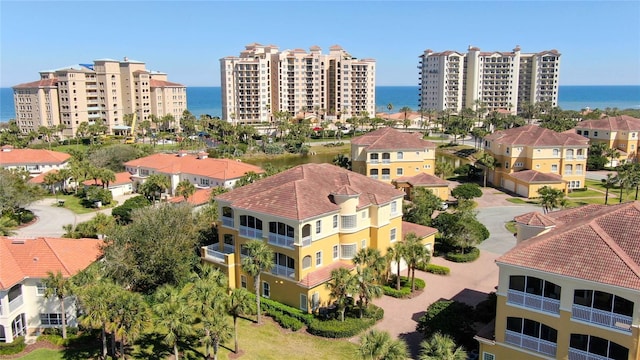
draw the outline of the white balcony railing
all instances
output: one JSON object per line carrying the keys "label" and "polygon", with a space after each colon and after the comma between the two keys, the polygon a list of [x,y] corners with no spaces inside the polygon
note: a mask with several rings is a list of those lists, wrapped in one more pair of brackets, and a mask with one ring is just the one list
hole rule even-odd
{"label": "white balcony railing", "polygon": [[294,244],[294,238],[278,234],[273,233],[269,233],[269,236],[268,241],[270,244],[282,247],[286,247],[293,248]]}
{"label": "white balcony railing", "polygon": [[235,253],[235,246],[230,244],[225,244],[227,243],[223,244],[223,252],[226,254],[230,254]]}
{"label": "white balcony railing", "polygon": [[218,248],[217,244],[212,244],[214,245],[209,245],[205,247],[204,246],[205,252],[205,259],[212,261],[221,263],[225,263],[226,262],[226,258],[225,253],[217,250]]}
{"label": "white balcony railing", "polygon": [[390,159],[382,159],[382,164],[390,164],[391,160],[390,162]]}
{"label": "white balcony railing", "polygon": [[20,295],[9,302],[9,313],[11,313],[13,312],[23,305],[24,301],[22,293],[21,295]]}
{"label": "white balcony railing", "polygon": [[261,239],[262,237],[262,230],[252,228],[244,226],[240,226],[240,235],[247,238]]}
{"label": "white balcony railing", "polygon": [[382,180],[390,180],[390,175],[382,175]]}
{"label": "white balcony railing", "polygon": [[293,278],[294,276],[295,278],[295,269],[290,268],[280,265],[275,265],[272,269],[272,274],[280,276],[289,277]]}
{"label": "white balcony railing", "polygon": [[223,226],[228,227],[234,228],[234,219],[229,217],[224,217],[223,215],[222,220]]}
{"label": "white balcony railing", "polygon": [[370,175],[370,178],[373,179],[377,180],[378,179],[378,175]]}
{"label": "white balcony railing", "polygon": [[572,309],[572,318],[591,323],[600,325],[627,332],[631,332],[632,317],[611,312],[597,309],[577,304],[573,304]]}
{"label": "white balcony railing", "polygon": [[312,240],[311,236],[307,236],[302,238],[302,246],[310,246],[312,241]]}
{"label": "white balcony railing", "polygon": [[379,162],[379,160],[377,159],[370,159],[369,163],[370,162],[372,164],[378,164]]}
{"label": "white balcony railing", "polygon": [[507,299],[508,303],[510,303],[554,314],[559,314],[560,301],[559,300],[523,292],[511,289],[509,289],[507,295]]}
{"label": "white balcony railing", "polygon": [[568,359],[571,360],[608,360],[609,358],[590,353],[585,351],[572,348],[569,348],[569,354]]}
{"label": "white balcony railing", "polygon": [[552,342],[530,336],[508,330],[506,330],[505,342],[522,348],[530,350],[550,356],[554,358],[556,354],[557,344]]}

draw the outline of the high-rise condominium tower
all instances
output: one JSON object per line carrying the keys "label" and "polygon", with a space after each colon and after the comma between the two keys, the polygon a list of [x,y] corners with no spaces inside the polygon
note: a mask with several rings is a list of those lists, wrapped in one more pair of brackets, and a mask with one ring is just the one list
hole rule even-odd
{"label": "high-rise condominium tower", "polygon": [[458,112],[465,108],[476,110],[484,107],[487,112],[501,110],[505,110],[513,114],[521,111],[529,104],[548,102],[557,107],[558,99],[558,85],[560,65],[560,54],[556,49],[534,53],[522,53],[519,46],[508,52],[482,52],[479,48],[470,46],[466,54],[454,51],[434,52],[428,48],[420,57],[420,97],[419,105],[421,110],[451,111]]}
{"label": "high-rise condominium tower", "polygon": [[280,51],[277,46],[253,43],[245,47],[238,57],[230,56],[220,59],[221,78],[222,118],[227,121],[241,123],[258,123],[271,121],[274,113],[284,111],[293,116],[304,112],[324,114],[326,120],[344,119],[358,115],[368,114],[375,115],[375,59],[356,59],[339,46],[335,45],[330,48],[329,54],[322,54],[319,46],[312,46],[309,52],[299,49]]}
{"label": "high-rise condominium tower", "polygon": [[167,81],[167,74],[145,70],[145,63],[124,58],[124,62],[108,59],[95,60],[93,64],[79,64],[59,69],[40,72],[40,80],[14,86],[14,100],[17,122],[22,132],[36,131],[40,126],[52,127],[62,124],[66,127],[62,132],[64,136],[73,136],[81,123],[86,122],[92,123],[98,119],[102,119],[110,132],[127,129],[123,119],[125,114],[137,113],[138,123],[148,119],[151,114],[160,117],[171,114],[178,120],[187,106],[186,86]]}

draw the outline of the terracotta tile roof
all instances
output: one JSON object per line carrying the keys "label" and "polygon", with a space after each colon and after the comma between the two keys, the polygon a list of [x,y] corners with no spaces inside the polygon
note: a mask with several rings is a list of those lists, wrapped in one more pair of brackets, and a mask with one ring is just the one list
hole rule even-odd
{"label": "terracotta tile roof", "polygon": [[178,83],[154,79],[150,79],[150,87],[152,88],[165,87],[184,87],[186,86]]}
{"label": "terracotta tile roof", "polygon": [[448,186],[448,182],[436,176],[424,173],[420,173],[414,176],[404,176],[393,180],[397,183],[406,183],[410,184],[414,186]]}
{"label": "terracotta tile roof", "polygon": [[350,143],[358,145],[365,145],[367,150],[423,150],[427,148],[435,149],[436,145],[432,142],[421,139],[422,134],[418,133],[405,133],[389,127],[384,127],[352,139]]}
{"label": "terracotta tile roof", "polygon": [[[210,196],[213,189],[211,187],[206,189],[199,189],[194,192],[187,200],[188,203],[192,205],[197,206],[205,204],[209,201]],[[185,201],[184,196],[177,196],[168,200],[168,202],[175,203],[181,203]]]}
{"label": "terracotta tile roof", "polygon": [[59,171],[56,169],[52,169],[52,170],[38,174],[37,176],[33,177],[28,180],[28,183],[37,184],[42,184],[44,183],[44,179],[47,173],[56,173]]}
{"label": "terracotta tile roof", "polygon": [[[589,207],[582,210],[560,211],[554,215],[567,221],[549,232],[522,242],[510,251],[496,260],[499,263],[509,264],[580,279],[637,290],[640,290],[640,220],[640,202],[636,201],[617,205]],[[551,212],[550,217],[554,216]]]}
{"label": "terracotta tile roof", "polygon": [[543,147],[548,146],[588,146],[588,139],[574,133],[560,133],[534,125],[526,125],[526,126],[497,131],[492,134],[485,136],[484,139],[502,144],[512,145],[535,146]]}
{"label": "terracotta tile roof", "polygon": [[640,119],[625,115],[612,117],[608,116],[598,119],[582,121],[576,124],[575,128],[584,129],[618,131],[640,131]]}
{"label": "terracotta tile roof", "polygon": [[542,227],[548,227],[557,225],[555,220],[547,216],[536,211],[520,215],[515,217],[514,220],[518,223],[531,226]]}
{"label": "terracotta tile roof", "polygon": [[71,155],[64,153],[55,151],[40,149],[3,149],[0,153],[0,166],[21,165],[34,165],[38,164],[57,165],[63,164],[71,158]]}
{"label": "terracotta tile roof", "polygon": [[330,280],[331,276],[331,272],[335,269],[342,268],[346,268],[351,271],[356,267],[352,262],[348,261],[335,261],[329,265],[312,272],[298,282],[298,285],[303,286],[308,288],[312,288]]}
{"label": "terracotta tile roof", "polygon": [[421,239],[431,235],[435,234],[439,231],[437,229],[430,227],[403,221],[402,224],[402,233],[405,237],[408,233],[413,233],[417,235]]}
{"label": "terracotta tile roof", "polygon": [[236,208],[282,217],[288,219],[301,220],[325,214],[339,211],[340,207],[333,200],[332,194],[347,185],[351,188],[350,194],[360,193],[358,208],[362,208],[372,205],[381,205],[389,202],[394,199],[402,199],[405,193],[396,189],[392,186],[331,164],[309,164],[298,166],[277,174],[217,196],[217,200],[227,203]]}
{"label": "terracotta tile roof", "polygon": [[[115,186],[133,183],[133,180],[131,179],[131,175],[130,173],[125,171],[125,172],[116,173],[115,175],[116,179],[115,181],[109,183],[109,186]],[[93,185],[97,185],[101,186],[103,185],[102,181],[98,178],[97,184],[94,180],[94,179],[91,179],[83,181],[83,184],[88,186]]]}
{"label": "terracotta tile roof", "polygon": [[48,270],[54,272],[61,271],[64,277],[70,277],[84,269],[98,259],[102,253],[100,248],[103,244],[103,240],[90,239],[37,238],[33,239],[14,239],[6,237],[0,237],[0,289],[7,289],[26,278],[46,278]]}
{"label": "terracotta tile roof", "polygon": [[508,174],[512,177],[530,184],[531,183],[558,183],[562,182],[562,178],[560,175],[548,173],[544,173],[533,170],[524,170]]}
{"label": "terracotta tile roof", "polygon": [[181,156],[174,154],[154,154],[149,156],[129,161],[123,165],[130,167],[138,167],[152,169],[158,172],[166,174],[177,174],[186,173],[196,175],[205,176],[211,178],[226,180],[238,179],[248,172],[262,173],[265,171],[257,166],[229,159],[221,159],[207,158],[199,159],[196,157],[187,155]]}
{"label": "terracotta tile roof", "polygon": [[57,78],[53,78],[49,79],[43,79],[36,81],[25,83],[19,84],[15,86],[13,86],[13,89],[27,89],[31,88],[52,87],[56,87],[57,83]]}

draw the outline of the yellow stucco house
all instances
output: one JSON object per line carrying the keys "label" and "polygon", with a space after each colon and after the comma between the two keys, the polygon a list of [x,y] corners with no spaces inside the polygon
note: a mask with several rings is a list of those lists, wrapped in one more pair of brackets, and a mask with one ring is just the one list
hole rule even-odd
{"label": "yellow stucco house", "polygon": [[480,331],[475,337],[480,343],[480,360],[523,360],[546,359],[593,360],[609,359],[620,360],[640,360],[640,244],[640,201],[611,205],[591,205],[543,214],[535,212],[517,216],[518,242],[514,248],[496,260],[499,270],[496,316],[495,322]]}
{"label": "yellow stucco house", "polygon": [[604,143],[609,148],[617,149],[620,156],[616,159],[612,159],[607,165],[613,167],[625,162],[636,162],[638,149],[640,145],[640,119],[625,115],[611,117],[605,117],[594,120],[587,120],[579,122],[575,127],[575,132],[589,139],[591,144],[598,143]]}
{"label": "yellow stucco house", "polygon": [[253,279],[241,271],[241,259],[245,255],[243,245],[252,240],[259,240],[268,244],[274,252],[274,266],[271,272],[262,274],[260,292],[263,296],[306,311],[312,311],[321,306],[326,306],[331,300],[325,284],[330,278],[331,271],[341,267],[354,268],[351,260],[360,249],[367,247],[378,248],[384,256],[388,247],[403,239],[405,228],[417,235],[429,250],[433,249],[436,229],[413,224],[402,224],[402,204],[404,193],[392,186],[331,164],[304,164],[217,196],[220,217],[219,228],[219,242],[203,247],[201,254],[204,261],[222,270],[229,278],[229,287],[234,288],[245,287],[252,290]]}
{"label": "yellow stucco house", "polygon": [[435,151],[436,147],[435,143],[423,140],[421,133],[407,133],[388,127],[384,127],[355,138],[351,140],[351,158],[353,171],[369,177],[386,183],[390,183],[397,178],[405,176],[414,176],[421,173],[434,175],[436,158]]}
{"label": "yellow stucco house", "polygon": [[495,186],[500,187],[524,197],[531,198],[539,196],[537,190],[544,186],[560,189],[566,192],[572,189],[584,187],[586,171],[587,152],[589,145],[588,139],[576,134],[573,130],[561,133],[534,125],[525,126],[498,131],[484,137],[484,150],[497,160],[498,166],[493,170],[488,171],[488,181]]}
{"label": "yellow stucco house", "polygon": [[433,175],[422,173],[416,175],[401,177],[392,181],[393,185],[405,192],[405,200],[413,200],[413,189],[420,187],[428,189],[435,195],[444,201],[449,200],[450,192],[449,185],[447,181]]}

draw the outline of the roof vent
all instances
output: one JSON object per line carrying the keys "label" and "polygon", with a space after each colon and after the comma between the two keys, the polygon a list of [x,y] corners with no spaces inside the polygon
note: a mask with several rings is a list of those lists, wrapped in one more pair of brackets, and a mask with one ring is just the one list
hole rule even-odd
{"label": "roof vent", "polygon": [[187,151],[185,150],[180,150],[179,152],[178,150],[177,156],[180,157],[185,157],[183,156],[187,155]]}
{"label": "roof vent", "polygon": [[198,159],[204,159],[208,158],[208,153],[204,151],[200,151],[198,154]]}
{"label": "roof vent", "polygon": [[12,239],[12,244],[25,244],[25,239]]}

